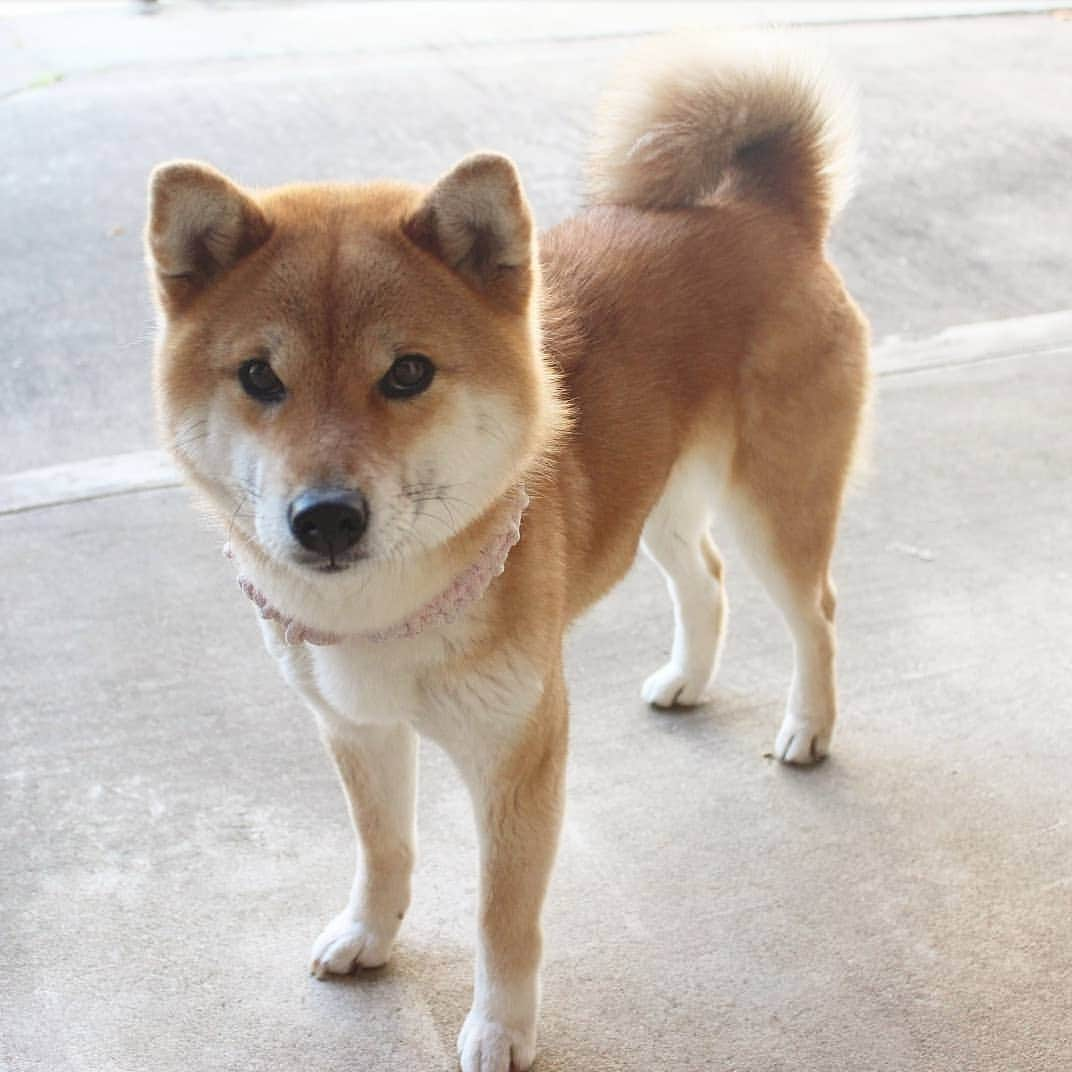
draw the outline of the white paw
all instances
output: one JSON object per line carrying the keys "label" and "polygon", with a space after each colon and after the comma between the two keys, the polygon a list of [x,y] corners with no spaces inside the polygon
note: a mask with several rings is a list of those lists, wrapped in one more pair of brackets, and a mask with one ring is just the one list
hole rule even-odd
{"label": "white paw", "polygon": [[341,975],[351,974],[359,967],[372,968],[382,966],[389,959],[395,934],[376,929],[361,920],[355,920],[347,910],[331,921],[314,944],[311,955],[310,972],[321,980],[330,974]]}
{"label": "white paw", "polygon": [[798,765],[810,765],[828,756],[833,727],[832,723],[820,726],[787,715],[777,736],[773,755],[783,763]]}
{"label": "white paw", "polygon": [[661,708],[696,705],[707,701],[708,679],[698,680],[691,680],[681,668],[672,662],[667,664],[647,678],[642,688],[642,697],[648,703]]}
{"label": "white paw", "polygon": [[458,1038],[458,1051],[462,1072],[527,1072],[535,1058],[535,1027],[527,1031],[511,1029],[478,1013],[473,1009],[468,1015]]}

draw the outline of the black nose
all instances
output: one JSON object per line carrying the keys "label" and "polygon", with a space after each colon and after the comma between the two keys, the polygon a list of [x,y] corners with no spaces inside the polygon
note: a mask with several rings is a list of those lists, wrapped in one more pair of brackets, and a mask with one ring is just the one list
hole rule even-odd
{"label": "black nose", "polygon": [[303,547],[334,561],[339,556],[358,542],[366,530],[369,512],[366,500],[359,492],[328,488],[307,490],[292,501],[288,513],[289,525],[294,536]]}

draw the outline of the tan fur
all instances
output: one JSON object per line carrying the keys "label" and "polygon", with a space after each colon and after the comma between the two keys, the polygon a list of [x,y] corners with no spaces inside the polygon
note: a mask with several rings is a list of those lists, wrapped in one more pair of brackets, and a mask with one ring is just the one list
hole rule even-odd
{"label": "tan fur", "polygon": [[[273,603],[314,628],[350,635],[394,624],[445,588],[495,533],[512,490],[523,482],[532,500],[505,572],[458,623],[381,646],[356,638],[326,649],[286,648],[275,622],[262,623],[268,647],[317,716],[350,800],[364,856],[348,906],[325,930],[313,954],[318,976],[384,961],[408,903],[413,853],[414,731],[436,738],[454,758],[470,789],[482,842],[480,945],[473,1007],[458,1043],[464,1070],[526,1068],[533,1060],[540,949],[539,915],[559,829],[566,735],[561,637],[571,621],[626,573],[641,541],[667,574],[678,615],[674,659],[644,686],[652,703],[698,702],[716,665],[725,621],[721,558],[706,528],[714,513],[738,527],[744,547],[793,633],[798,666],[777,750],[785,761],[807,763],[826,753],[835,716],[833,589],[829,569],[840,505],[869,391],[867,326],[822,252],[826,227],[843,191],[834,177],[844,165],[835,96],[786,53],[720,47],[647,59],[608,108],[593,167],[595,205],[536,241],[514,165],[490,153],[468,158],[429,190],[393,183],[245,191],[202,164],[168,165],[153,174],[148,244],[162,323],[155,374],[162,436],[229,536],[241,566]],[[371,506],[367,556],[343,574],[319,575],[293,561],[281,517],[299,491],[331,482],[367,492]],[[402,403],[385,399],[375,387],[397,354],[426,353],[438,368],[428,391]],[[263,354],[289,389],[286,401],[270,408],[245,396],[235,380],[239,364]]]}

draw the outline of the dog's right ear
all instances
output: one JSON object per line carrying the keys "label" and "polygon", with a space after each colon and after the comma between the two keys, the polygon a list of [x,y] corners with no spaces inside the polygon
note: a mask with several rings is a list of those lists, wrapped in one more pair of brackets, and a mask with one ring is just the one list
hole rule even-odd
{"label": "dog's right ear", "polygon": [[266,217],[251,197],[219,172],[207,165],[195,162],[179,161],[158,166],[152,173],[149,184],[149,216],[146,231],[146,247],[154,270],[158,295],[163,306],[170,309],[180,306],[267,239],[271,229]]}

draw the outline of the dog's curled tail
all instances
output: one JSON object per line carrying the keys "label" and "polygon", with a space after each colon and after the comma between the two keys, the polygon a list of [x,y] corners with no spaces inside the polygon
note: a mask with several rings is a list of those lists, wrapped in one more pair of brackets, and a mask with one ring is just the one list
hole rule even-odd
{"label": "dog's curled tail", "polygon": [[854,145],[854,109],[851,95],[813,57],[783,33],[729,33],[720,37],[666,38],[638,49],[604,97],[597,118],[595,144],[589,167],[590,202],[660,209],[687,207],[715,196],[761,200],[789,212],[807,236],[822,242],[832,220],[852,192]]}

